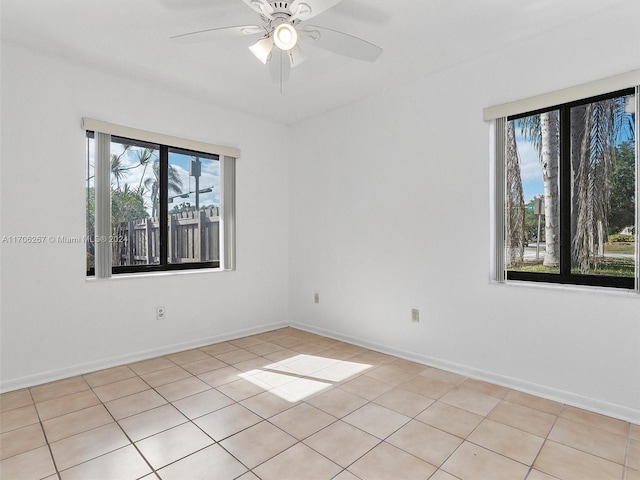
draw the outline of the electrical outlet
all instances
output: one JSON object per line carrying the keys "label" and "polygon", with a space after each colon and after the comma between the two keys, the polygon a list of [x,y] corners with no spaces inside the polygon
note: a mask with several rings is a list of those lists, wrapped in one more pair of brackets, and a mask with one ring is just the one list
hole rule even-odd
{"label": "electrical outlet", "polygon": [[164,320],[166,316],[166,312],[164,307],[157,307],[156,310],[156,320]]}
{"label": "electrical outlet", "polygon": [[319,298],[319,294],[318,293],[314,293],[314,303],[318,304],[320,300]]}
{"label": "electrical outlet", "polygon": [[414,322],[418,323],[420,321],[419,318],[419,309],[415,308],[412,308],[411,313],[411,321]]}

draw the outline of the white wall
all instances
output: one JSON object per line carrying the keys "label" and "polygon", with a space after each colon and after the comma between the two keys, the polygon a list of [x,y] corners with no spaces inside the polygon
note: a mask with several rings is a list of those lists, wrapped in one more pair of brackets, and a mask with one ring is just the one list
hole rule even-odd
{"label": "white wall", "polygon": [[[407,83],[353,105],[295,125],[291,131],[291,279],[291,322],[308,329],[359,342],[404,356],[619,417],[640,422],[640,298],[589,292],[495,285],[489,283],[490,247],[489,126],[482,121],[482,108],[547,92],[640,68],[637,57],[631,54],[640,44],[634,18],[612,12],[599,17],[597,25],[571,24],[495,53]],[[600,30],[596,41],[581,33],[601,29],[610,26],[610,35]],[[420,324],[410,322],[411,307],[420,308]],[[320,293],[320,304],[313,304],[313,292]]]}
{"label": "white wall", "polygon": [[[288,209],[288,140],[286,127],[218,108],[198,98],[159,88],[148,82],[111,74],[2,44],[2,235],[54,235],[83,236],[85,229],[85,141],[80,119],[85,116],[138,128],[242,149],[242,157],[237,162],[237,272],[199,273],[97,281],[85,280],[84,244],[2,245],[1,368],[2,390],[14,388],[245,333],[285,324],[288,312],[288,217],[277,213]],[[168,318],[161,322],[155,321],[155,306],[165,306]]]}

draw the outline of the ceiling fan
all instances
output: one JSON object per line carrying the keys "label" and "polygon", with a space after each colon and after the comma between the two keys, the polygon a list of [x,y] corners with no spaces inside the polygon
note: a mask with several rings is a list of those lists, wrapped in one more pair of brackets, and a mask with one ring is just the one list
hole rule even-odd
{"label": "ceiling fan", "polygon": [[260,15],[262,24],[219,27],[172,36],[171,39],[181,43],[191,43],[211,40],[221,33],[236,35],[263,35],[249,49],[258,60],[265,64],[269,64],[269,69],[272,80],[281,84],[289,78],[290,70],[303,62],[306,58],[301,45],[311,44],[328,51],[365,61],[373,62],[382,54],[382,48],[355,36],[327,28],[302,23],[337,5],[342,0],[284,0],[280,1],[260,0],[241,0]]}

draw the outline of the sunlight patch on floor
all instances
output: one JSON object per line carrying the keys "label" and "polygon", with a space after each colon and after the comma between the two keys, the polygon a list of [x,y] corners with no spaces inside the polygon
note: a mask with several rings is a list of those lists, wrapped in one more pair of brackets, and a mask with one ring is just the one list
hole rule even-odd
{"label": "sunlight patch on floor", "polygon": [[328,358],[319,356],[302,354],[277,362],[241,374],[238,376],[290,402],[297,402],[322,391],[338,383],[369,369],[371,365]]}

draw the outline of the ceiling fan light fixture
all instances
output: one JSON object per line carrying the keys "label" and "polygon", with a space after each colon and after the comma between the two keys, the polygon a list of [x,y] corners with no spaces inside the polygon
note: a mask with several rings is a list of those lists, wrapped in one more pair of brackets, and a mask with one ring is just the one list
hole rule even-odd
{"label": "ceiling fan light fixture", "polygon": [[276,27],[273,33],[273,39],[276,46],[282,50],[287,51],[291,49],[296,45],[298,36],[297,32],[293,26],[287,23],[282,23]]}
{"label": "ceiling fan light fixture", "polygon": [[273,46],[273,42],[272,37],[268,36],[264,37],[251,46],[249,48],[256,58],[264,64],[266,64],[270,57]]}

